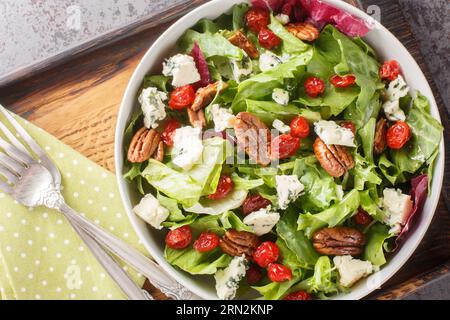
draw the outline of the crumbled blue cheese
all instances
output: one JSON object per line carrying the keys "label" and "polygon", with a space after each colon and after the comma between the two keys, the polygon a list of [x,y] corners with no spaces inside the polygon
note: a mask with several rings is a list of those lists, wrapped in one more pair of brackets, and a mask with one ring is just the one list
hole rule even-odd
{"label": "crumbled blue cheese", "polygon": [[167,219],[169,215],[169,211],[165,207],[161,206],[158,200],[151,194],[147,194],[144,198],[142,198],[139,204],[132,209],[139,217],[152,226],[157,229],[162,229],[161,223]]}
{"label": "crumbled blue cheese", "polygon": [[281,105],[287,105],[289,102],[289,92],[283,89],[279,88],[275,88],[273,91],[272,95],[272,99],[277,103]]}
{"label": "crumbled blue cheese", "polygon": [[403,194],[400,189],[386,188],[383,191],[382,206],[386,213],[385,223],[392,227],[391,228],[390,233],[395,234],[399,233],[403,227],[406,223],[413,206],[413,203],[410,195]]}
{"label": "crumbled blue cheese", "polygon": [[330,145],[339,145],[351,147],[355,147],[354,138],[354,134],[350,129],[339,126],[336,122],[330,121],[320,120],[314,124],[314,129],[316,134],[323,140],[325,144]]}
{"label": "crumbled blue cheese", "polygon": [[406,117],[404,111],[400,108],[399,101],[400,100],[391,101],[387,100],[389,101],[384,102],[382,106],[383,109],[385,114],[386,118],[391,121],[405,121]]}
{"label": "crumbled blue cheese", "polygon": [[386,91],[386,98],[387,100],[383,103],[382,107],[387,119],[391,121],[405,121],[406,117],[404,111],[400,107],[400,101],[399,103],[400,98],[404,97],[409,93],[409,88],[406,83],[403,77],[400,74],[394,81],[390,82]]}
{"label": "crumbled blue cheese", "polygon": [[409,90],[409,88],[404,79],[400,74],[395,81],[390,82],[386,91],[386,96],[388,100],[393,101],[399,100],[400,98],[404,97],[408,94]]}
{"label": "crumbled blue cheese", "polygon": [[286,134],[290,132],[290,127],[280,120],[276,119],[275,119],[272,124],[273,128],[274,128],[280,132],[284,134]]}
{"label": "crumbled blue cheese", "polygon": [[279,208],[283,210],[287,208],[289,203],[293,202],[303,193],[304,189],[304,185],[298,179],[297,175],[278,175],[275,177],[276,183],[276,187],[278,198],[278,204]]}
{"label": "crumbled blue cheese", "polygon": [[194,59],[188,55],[178,54],[173,56],[163,63],[163,69],[162,73],[166,76],[173,76],[172,85],[175,87],[180,87],[200,81],[201,78],[196,66]]}
{"label": "crumbled blue cheese", "polygon": [[243,221],[245,224],[251,227],[256,235],[260,236],[270,232],[275,225],[276,225],[280,218],[279,213],[271,210],[270,204],[268,207],[259,209],[258,211],[255,211],[246,216]]}
{"label": "crumbled blue cheese", "polygon": [[259,62],[259,66],[261,71],[264,72],[269,70],[277,66],[282,63],[283,63],[282,59],[272,52],[270,51],[266,51],[260,55]]}
{"label": "crumbled blue cheese", "polygon": [[218,270],[215,275],[217,296],[223,300],[230,300],[234,298],[239,287],[239,283],[246,274],[247,266],[247,261],[244,255],[233,258],[228,267],[224,269]]}
{"label": "crumbled blue cheese", "polygon": [[374,270],[373,265],[369,261],[365,261],[356,259],[349,255],[343,256],[337,256],[333,258],[333,262],[339,273],[339,283],[344,287],[348,288],[354,285],[358,281],[363,278],[371,274]]}
{"label": "crumbled blue cheese", "polygon": [[221,132],[228,128],[232,128],[235,117],[229,108],[221,108],[219,104],[213,104],[211,107],[211,113],[214,124],[215,125],[214,130],[217,132]]}
{"label": "crumbled blue cheese", "polygon": [[168,98],[166,93],[159,91],[155,87],[144,88],[138,99],[139,103],[141,104],[141,108],[143,112],[144,118],[144,124],[147,129],[159,127],[157,122],[166,118],[165,104],[164,102]]}
{"label": "crumbled blue cheese", "polygon": [[285,25],[289,23],[290,21],[290,19],[288,15],[280,13],[281,14],[277,14],[275,17],[281,24]]}
{"label": "crumbled blue cheese", "polygon": [[201,129],[196,127],[186,126],[176,130],[173,139],[174,143],[174,147],[172,155],[172,160],[175,165],[185,170],[191,169],[195,164],[200,163],[202,157],[203,149],[203,145],[201,137]]}
{"label": "crumbled blue cheese", "polygon": [[336,185],[336,195],[339,201],[341,201],[344,197],[344,193],[342,185]]}
{"label": "crumbled blue cheese", "polygon": [[247,57],[243,57],[245,58],[241,60],[232,59],[230,60],[232,73],[233,75],[233,79],[238,83],[239,83],[253,72],[253,65],[251,59]]}

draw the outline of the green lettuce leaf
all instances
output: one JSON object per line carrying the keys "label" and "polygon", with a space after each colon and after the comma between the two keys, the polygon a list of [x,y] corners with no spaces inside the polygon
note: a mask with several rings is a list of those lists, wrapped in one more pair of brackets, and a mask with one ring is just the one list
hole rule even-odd
{"label": "green lettuce leaf", "polygon": [[300,181],[305,187],[305,193],[300,197],[298,202],[300,207],[306,212],[316,212],[321,211],[329,207],[332,202],[337,202],[339,199],[337,185],[334,180],[320,165],[316,157],[314,156],[310,156],[299,159],[296,159],[294,165],[293,174],[297,175]]}
{"label": "green lettuce leaf", "polygon": [[407,180],[405,176],[401,170],[393,163],[387,158],[386,154],[382,154],[379,159],[378,162],[378,166],[380,170],[384,176],[392,185],[397,185],[395,184],[406,182]]}
{"label": "green lettuce leaf", "polygon": [[285,296],[289,289],[302,278],[300,275],[293,275],[292,279],[288,281],[280,282],[271,282],[263,286],[253,286],[252,288],[259,292],[267,300],[278,300]]}
{"label": "green lettuce leaf", "polygon": [[142,173],[142,175],[147,181],[153,187],[171,198],[176,200],[186,207],[190,207],[197,203],[202,195],[214,193],[219,180],[223,162],[225,161],[227,140],[216,138],[212,138],[203,141],[204,148],[201,162],[188,171],[178,171],[154,159],[150,159],[148,165]]}
{"label": "green lettuce leaf", "polygon": [[361,89],[355,106],[359,109],[366,108],[372,98],[377,90],[383,87],[379,74],[379,63],[371,56],[350,38],[339,31],[331,25],[327,25],[322,31],[315,45],[321,52],[331,63],[335,64],[334,71],[338,74],[342,75],[350,73],[356,75],[356,83]]}
{"label": "green lettuce leaf", "polygon": [[300,290],[305,290],[310,293],[318,294],[320,298],[326,298],[330,294],[338,293],[340,288],[337,282],[337,274],[332,266],[330,258],[326,256],[321,256],[317,261],[314,269],[314,273],[311,277],[306,279],[298,284],[292,287],[290,291],[294,292]]}
{"label": "green lettuce leaf", "polygon": [[360,204],[361,208],[374,218],[376,220],[382,223],[384,223],[386,217],[386,213],[378,206],[380,200],[378,196],[376,186],[371,186],[368,190],[360,191]]}
{"label": "green lettuce leaf", "polygon": [[197,275],[214,274],[218,269],[227,267],[231,261],[232,257],[223,253],[219,248],[217,248],[209,252],[202,253],[192,248],[189,248],[181,250],[172,249],[166,246],[164,254],[167,261],[171,264],[193,275]]}
{"label": "green lettuce leaf", "polygon": [[417,97],[413,101],[412,107],[407,116],[406,120],[411,130],[411,138],[407,145],[401,149],[392,151],[391,156],[392,162],[402,173],[407,172],[413,174],[425,163],[429,164],[429,160],[436,151],[438,149],[442,134],[443,128],[441,124],[429,114],[429,104],[427,99],[418,92]]}
{"label": "green lettuce leaf", "polygon": [[190,226],[193,231],[193,233],[197,235],[205,231],[211,231],[216,233],[220,235],[224,235],[225,231],[224,227],[221,225],[220,220],[220,215],[206,215],[202,216],[199,216]]}
{"label": "green lettuce leaf", "polygon": [[221,29],[220,28],[216,23],[209,19],[204,18],[204,19],[199,20],[192,28],[192,30],[202,33],[210,33],[212,34],[217,32]]}
{"label": "green lettuce leaf", "polygon": [[366,125],[359,130],[358,129],[358,133],[361,139],[361,142],[364,153],[365,158],[371,162],[373,163],[373,156],[374,140],[376,124],[376,119],[374,118],[370,118],[370,120],[365,124]]}
{"label": "green lettuce leaf", "polygon": [[312,268],[315,264],[319,256],[312,246],[312,242],[305,235],[303,231],[297,230],[297,215],[292,211],[286,211],[281,217],[276,227],[277,234],[285,243],[288,248],[294,253],[297,258],[297,261],[299,265],[305,268]]}
{"label": "green lettuce leaf", "polygon": [[160,90],[167,93],[168,91],[168,85],[171,78],[161,75],[152,75],[150,76],[146,76],[144,79],[143,87],[146,88],[151,87],[155,87]]}
{"label": "green lettuce leaf", "polygon": [[186,218],[182,211],[179,207],[177,201],[168,197],[163,196],[162,194],[158,192],[157,197],[158,200],[160,204],[164,207],[169,210],[170,215],[169,213],[168,221],[177,222],[184,220]]}
{"label": "green lettuce leaf", "polygon": [[232,175],[232,179],[234,184],[234,188],[237,190],[250,190],[258,187],[264,185],[264,180],[262,179],[258,179],[252,180],[240,177],[238,174],[234,173]]}
{"label": "green lettuce leaf", "polygon": [[147,181],[151,185],[156,189],[164,194],[186,206],[191,206],[197,203],[202,193],[203,188],[200,184],[187,174],[179,172],[156,160],[150,159],[148,165],[142,173],[142,175]]}
{"label": "green lettuce leaf", "polygon": [[284,53],[293,54],[297,54],[305,51],[309,49],[311,45],[308,45],[292,34],[272,15],[271,18],[271,22],[268,27],[282,40],[281,48]]}
{"label": "green lettuce leaf", "polygon": [[279,237],[276,242],[280,252],[281,262],[282,264],[287,266],[295,273],[297,273],[301,271],[300,269],[304,268],[304,263],[300,262],[298,259],[296,254],[291,250],[289,248],[286,243],[283,239]]}
{"label": "green lettuce leaf", "polygon": [[185,172],[202,186],[202,195],[208,195],[215,192],[220,176],[222,169],[222,165],[226,158],[226,151],[231,149],[229,141],[219,138],[215,138],[207,139],[203,141],[204,150],[203,151],[201,163],[195,165],[190,171]]}
{"label": "green lettuce leaf", "polygon": [[267,71],[258,74],[240,83],[238,87],[237,93],[233,101],[232,106],[233,112],[236,113],[247,110],[246,109],[245,99],[261,100],[266,97],[270,97],[274,88],[277,88],[282,86],[286,78],[295,78],[295,73],[301,73],[305,71],[305,66],[312,57],[312,48],[298,55],[294,56],[287,61]]}
{"label": "green lettuce leaf", "polygon": [[341,224],[355,213],[359,206],[360,202],[358,191],[354,189],[347,194],[342,200],[342,201],[319,213],[315,214],[305,213],[307,214],[300,214],[298,218],[298,231],[304,231],[307,238],[311,238],[314,232],[324,227],[333,227]]}
{"label": "green lettuce leaf", "polygon": [[260,101],[246,99],[246,103],[247,109],[246,111],[256,115],[257,116],[268,125],[271,126],[275,118],[284,122],[288,122],[296,116],[300,115],[306,118],[311,122],[316,122],[321,120],[321,116],[319,112],[312,111],[305,108],[300,108],[294,105],[290,104],[282,106],[275,102],[271,101]]}
{"label": "green lettuce leaf", "polygon": [[243,223],[241,219],[233,212],[231,211],[227,211],[220,216],[220,222],[224,229],[234,229],[238,231],[242,231],[253,232],[253,229],[249,226]]}
{"label": "green lettuce leaf", "polygon": [[367,240],[364,252],[364,260],[370,261],[373,265],[380,266],[384,265],[386,263],[386,259],[384,253],[384,245],[385,241],[393,236],[393,235],[389,233],[389,227],[379,223],[377,223],[371,227],[368,231],[366,235]]}
{"label": "green lettuce leaf", "polygon": [[245,26],[245,20],[244,18],[249,8],[249,5],[245,3],[241,3],[243,4],[238,4],[233,6],[232,11],[232,19],[233,29],[236,30],[240,30],[244,28]]}
{"label": "green lettuce leaf", "polygon": [[182,52],[187,53],[191,52],[195,41],[197,42],[206,59],[213,56],[224,56],[228,58],[234,58],[232,59],[242,60],[244,56],[243,51],[237,47],[233,45],[223,36],[217,33],[212,33],[208,32],[204,33],[200,33],[191,29],[190,29],[178,40],[178,45]]}
{"label": "green lettuce leaf", "polygon": [[[346,88],[337,88],[327,81],[326,84],[325,92],[321,95],[315,98],[310,97],[306,93],[303,85],[299,86],[299,95],[298,99],[294,101],[308,106],[322,107],[321,110],[322,115],[327,118],[332,115],[337,116],[348,107],[358,96],[360,92],[360,88],[358,86],[354,86]],[[319,77],[322,79],[328,79],[335,74],[332,62],[328,61],[322,53],[316,48],[314,48],[314,54],[307,66],[307,73],[303,78],[302,83],[311,75]]]}
{"label": "green lettuce leaf", "polygon": [[183,206],[185,211],[199,214],[218,215],[223,213],[240,207],[249,193],[245,190],[234,189],[228,196],[224,198],[219,200],[215,200],[206,198],[199,201],[191,206]]}
{"label": "green lettuce leaf", "polygon": [[378,118],[381,108],[381,102],[379,94],[375,92],[375,94],[367,105],[363,106],[359,106],[355,103],[353,103],[345,109],[343,115],[344,119],[352,121],[358,129],[359,129],[365,126],[371,118]]}
{"label": "green lettuce leaf", "polygon": [[276,188],[275,177],[278,173],[280,171],[276,168],[272,167],[261,167],[258,165],[241,165],[237,167],[237,168],[239,172],[246,174],[250,176],[257,177],[263,179],[265,185],[269,187],[270,188]]}
{"label": "green lettuce leaf", "polygon": [[365,184],[368,183],[379,185],[381,184],[382,180],[378,175],[376,171],[376,166],[372,163],[366,160],[362,156],[357,153],[356,152],[354,158],[355,162],[355,166],[350,170],[350,174],[354,176],[354,189],[359,190],[365,190]]}

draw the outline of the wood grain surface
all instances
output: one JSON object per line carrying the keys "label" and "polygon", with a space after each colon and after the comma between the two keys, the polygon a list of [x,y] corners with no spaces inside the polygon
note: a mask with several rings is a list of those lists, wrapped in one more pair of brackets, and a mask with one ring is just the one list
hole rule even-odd
{"label": "wood grain surface", "polygon": [[[114,171],[114,133],[118,109],[125,89],[131,75],[144,53],[159,35],[169,26],[165,23],[155,28],[143,28],[136,34],[130,31],[130,36],[121,33],[120,40],[79,56],[75,55],[65,63],[37,74],[19,82],[0,85],[0,102],[11,110],[33,122],[76,150],[109,170]],[[450,257],[450,216],[445,205],[444,195],[449,189],[448,179],[450,158],[446,157],[446,183],[433,222],[422,243],[408,262],[384,287],[369,298],[401,298],[403,293],[402,284],[410,279],[419,279],[421,274],[445,263]],[[383,24],[394,33],[413,55],[429,78],[426,66],[408,25],[403,17],[396,1],[388,0],[373,0],[369,3],[380,5],[383,16]],[[444,126],[448,127],[448,117],[432,81],[429,77],[440,108]],[[147,288],[160,299],[164,297],[150,287]],[[408,286],[418,285],[421,281],[407,282]]]}

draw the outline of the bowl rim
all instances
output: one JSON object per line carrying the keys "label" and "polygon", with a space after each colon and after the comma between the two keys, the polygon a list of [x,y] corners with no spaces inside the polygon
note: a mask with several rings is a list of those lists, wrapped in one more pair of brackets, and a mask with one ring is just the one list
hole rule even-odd
{"label": "bowl rim", "polygon": [[[145,67],[146,61],[153,52],[158,51],[157,46],[167,34],[178,28],[185,30],[193,18],[199,19],[208,15],[209,10],[219,5],[224,0],[213,0],[196,8],[178,20],[159,36],[146,52],[135,69],[127,85],[119,110],[116,127],[114,153],[115,159],[116,177],[121,198],[131,224],[148,252],[157,263],[178,282],[200,297],[206,299],[217,299],[217,297],[208,293],[197,284],[193,277],[181,271],[177,270],[155,251],[157,244],[146,241],[140,226],[139,218],[133,212],[127,187],[128,183],[123,177],[123,160],[124,156],[123,145],[124,132],[130,118],[134,106],[130,107],[128,101],[136,98],[137,93],[132,90],[133,85],[142,83],[142,78],[138,75],[144,68],[146,74],[151,67]],[[409,245],[408,251],[402,247],[394,256],[398,256],[402,253],[401,260],[394,264],[391,260],[379,271],[364,280],[365,285],[370,281],[379,281],[374,285],[363,288],[361,284],[357,285],[357,289],[352,288],[350,293],[338,295],[332,299],[361,299],[376,290],[398,272],[410,258],[420,244],[432,221],[438,204],[443,183],[443,177],[445,162],[445,149],[444,138],[442,134],[433,177],[432,193],[427,199],[424,207],[431,203],[431,212],[417,227],[414,236],[410,236],[406,241]],[[368,14],[349,4],[340,0],[320,0],[343,10],[357,17],[373,22],[373,27],[381,30],[383,34],[397,45],[397,49],[402,50],[409,59],[415,71],[419,72],[419,76],[424,80],[423,84],[430,93],[426,95],[429,100],[433,117],[442,123],[437,104],[432,90],[422,70],[415,60],[401,42],[387,29],[379,22],[372,19]],[[237,3],[250,2],[245,0],[228,0],[229,7]]]}

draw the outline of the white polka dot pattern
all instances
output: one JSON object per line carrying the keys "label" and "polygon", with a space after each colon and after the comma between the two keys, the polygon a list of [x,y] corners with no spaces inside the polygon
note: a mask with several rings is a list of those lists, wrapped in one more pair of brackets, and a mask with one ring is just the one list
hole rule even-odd
{"label": "white polka dot pattern", "polygon": [[[59,213],[44,208],[29,209],[22,206],[0,191],[0,300],[7,299],[123,299],[124,295],[87,249],[72,228]],[[113,175],[90,161],[46,133],[27,123],[26,129],[47,152],[61,170],[64,195],[69,205],[92,221],[138,248],[141,252],[146,253],[126,217]],[[123,265],[139,285],[143,284],[144,278]]]}

